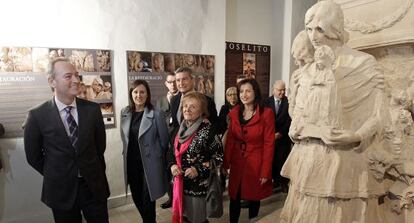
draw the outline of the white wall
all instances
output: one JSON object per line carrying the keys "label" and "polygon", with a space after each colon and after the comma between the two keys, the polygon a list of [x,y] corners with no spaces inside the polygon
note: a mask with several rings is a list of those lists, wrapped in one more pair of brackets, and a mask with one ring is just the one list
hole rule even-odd
{"label": "white wall", "polygon": [[283,41],[282,37],[283,29],[283,0],[258,0],[254,1],[248,0],[227,0],[226,15],[226,41],[256,44],[263,45],[271,45],[271,60],[270,83],[281,77],[281,46]]}
{"label": "white wall", "polygon": [[285,12],[286,24],[291,24],[291,26],[286,25],[285,28],[286,32],[285,33],[284,39],[286,43],[283,56],[283,69],[284,80],[289,79],[290,75],[297,67],[294,63],[293,59],[290,52],[292,42],[296,36],[300,31],[304,30],[304,20],[306,11],[313,5],[318,1],[316,0],[292,0],[287,2],[287,9]]}
{"label": "white wall", "polygon": [[230,41],[257,44],[270,45],[272,42],[271,35],[272,37],[272,28],[273,0],[258,0],[254,1],[248,0],[227,0],[226,13],[226,40]]}
{"label": "white wall", "polygon": [[[40,1],[26,0],[10,0],[1,2],[2,12],[0,16],[2,22],[2,31],[0,37],[0,46],[28,46],[74,48],[109,49],[114,50],[114,96],[118,127],[120,109],[127,104],[127,85],[126,50],[159,51],[183,53],[190,53],[211,54],[216,56],[216,70],[215,89],[216,95],[224,95],[225,10],[225,1],[219,0],[119,0],[115,1],[105,0],[44,0]],[[52,222],[52,216],[50,211],[40,200],[42,177],[26,164],[22,138],[14,139],[0,139],[0,150],[5,167],[0,173],[0,222]],[[123,177],[121,161],[121,143],[118,128],[107,130],[107,151],[105,155],[107,163],[107,171],[111,192],[110,204],[124,195]],[[221,105],[224,99],[220,97],[215,97],[217,106]]]}
{"label": "white wall", "polygon": [[269,95],[272,90],[272,84],[275,80],[282,79],[288,84],[290,75],[295,68],[292,62],[290,54],[291,44],[292,40],[300,30],[304,29],[304,15],[308,8],[318,1],[316,0],[258,0],[254,1],[248,0],[227,0],[226,17],[226,41],[271,45],[271,67],[269,87]]}

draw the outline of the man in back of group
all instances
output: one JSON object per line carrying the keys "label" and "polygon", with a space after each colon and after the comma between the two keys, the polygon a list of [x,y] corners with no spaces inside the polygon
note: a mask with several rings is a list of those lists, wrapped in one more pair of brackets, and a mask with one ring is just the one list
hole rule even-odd
{"label": "man in back of group", "polygon": [[[176,80],[177,88],[179,92],[178,94],[171,98],[171,112],[173,124],[174,127],[177,131],[182,119],[182,114],[180,108],[180,104],[182,95],[184,95],[189,92],[194,91],[194,86],[195,84],[192,69],[187,67],[181,67],[176,70],[175,75]],[[216,106],[213,99],[205,95],[208,103],[208,109],[209,115],[208,119],[214,127],[218,122]]]}
{"label": "man in back of group", "polygon": [[161,110],[164,111],[167,125],[168,127],[169,132],[171,135],[173,124],[173,120],[171,116],[171,101],[172,97],[178,94],[177,86],[176,83],[175,74],[171,72],[167,72],[165,78],[165,80],[164,84],[166,87],[168,91],[165,97],[160,98],[156,103],[156,107]]}
{"label": "man in back of group", "polygon": [[79,74],[74,66],[65,58],[56,58],[49,64],[48,73],[48,81],[54,93],[54,98],[30,110],[24,126],[24,146],[28,163],[43,176],[43,184],[41,200],[51,208],[56,223],[81,223],[83,214],[88,223],[108,223],[107,199],[109,195],[109,188],[105,172],[105,163],[104,154],[106,147],[106,133],[100,108],[98,104],[77,98],[80,82]]}
{"label": "man in back of group", "polygon": [[275,146],[274,157],[272,167],[272,177],[274,181],[275,187],[280,185],[283,192],[287,192],[288,188],[288,184],[289,180],[281,176],[280,173],[281,169],[287,158],[291,150],[291,145],[292,143],[288,135],[289,127],[290,129],[291,118],[288,112],[288,106],[289,106],[287,98],[285,94],[286,89],[284,81],[278,79],[273,85],[273,95],[265,100],[265,105],[271,108],[275,116]]}
{"label": "man in back of group", "polygon": [[[175,78],[175,74],[171,72],[167,72],[166,75],[164,84],[168,90],[167,94],[166,96],[159,99],[156,104],[156,107],[161,110],[164,111],[168,130],[169,135],[171,138],[174,130],[173,124],[173,120],[171,114],[171,107],[170,103],[172,97],[178,94],[178,92]],[[172,184],[168,184],[168,195],[169,199],[165,202],[160,205],[160,207],[164,209],[172,207]],[[167,168],[168,181],[171,182],[172,178],[171,171]]]}

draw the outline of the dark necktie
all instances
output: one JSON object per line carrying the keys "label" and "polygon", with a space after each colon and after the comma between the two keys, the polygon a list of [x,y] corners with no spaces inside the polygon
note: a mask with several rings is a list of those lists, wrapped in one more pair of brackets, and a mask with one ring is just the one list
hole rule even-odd
{"label": "dark necktie", "polygon": [[280,107],[280,100],[275,100],[275,106],[276,116],[278,114]]}
{"label": "dark necktie", "polygon": [[72,106],[68,106],[64,109],[66,113],[66,119],[69,129],[69,138],[73,146],[75,149],[78,141],[78,126],[74,118],[71,113],[71,111],[73,107]]}

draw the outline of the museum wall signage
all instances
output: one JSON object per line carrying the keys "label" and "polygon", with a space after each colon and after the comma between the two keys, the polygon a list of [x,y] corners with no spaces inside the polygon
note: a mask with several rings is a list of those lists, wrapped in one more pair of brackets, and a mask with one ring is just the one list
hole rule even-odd
{"label": "museum wall signage", "polygon": [[195,80],[195,90],[214,98],[214,84],[215,62],[215,57],[212,55],[188,54],[174,53],[152,52],[138,51],[127,51],[128,83],[128,91],[133,81],[140,79],[146,80],[150,84],[152,104],[155,104],[158,99],[167,95],[167,89],[164,84],[167,71],[173,73],[179,67],[190,67],[195,72],[193,73]]}
{"label": "museum wall signage", "polygon": [[0,122],[3,123],[6,132],[4,137],[21,137],[23,133],[22,125],[30,108],[42,103],[52,98],[53,94],[48,84],[46,71],[49,60],[56,57],[67,57],[76,67],[80,75],[81,83],[81,87],[78,97],[93,101],[100,104],[106,127],[114,127],[115,125],[112,91],[112,70],[111,66],[112,54],[110,50],[92,49],[75,49],[53,48],[25,47],[0,47]]}
{"label": "museum wall signage", "polygon": [[260,86],[262,93],[263,98],[268,97],[269,90],[270,68],[270,46],[264,45],[260,45],[244,43],[226,42],[226,50],[225,73],[225,89],[236,85],[237,78],[241,76],[248,78],[255,78],[258,82]]}

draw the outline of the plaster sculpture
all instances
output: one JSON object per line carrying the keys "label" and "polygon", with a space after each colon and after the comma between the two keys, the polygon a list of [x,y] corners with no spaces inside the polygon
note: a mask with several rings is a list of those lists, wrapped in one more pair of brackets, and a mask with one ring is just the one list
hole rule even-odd
{"label": "plaster sculpture", "polygon": [[[289,191],[285,204],[281,213],[281,222],[333,223],[366,222],[379,223],[384,222],[383,211],[378,199],[386,194],[381,181],[374,177],[374,172],[370,170],[368,154],[383,147],[383,122],[387,123],[387,107],[384,96],[384,82],[383,75],[373,56],[350,48],[344,44],[348,39],[348,35],[344,28],[344,19],[342,10],[338,5],[330,1],[323,1],[317,3],[308,10],[305,16],[306,33],[311,43],[316,50],[314,55],[315,61],[307,60],[292,76],[294,83],[295,93],[294,100],[290,102],[292,118],[292,123],[289,134],[296,143],[280,173],[291,180]],[[313,110],[308,111],[310,104],[318,104]],[[321,56],[328,55],[324,61],[320,61]],[[334,58],[334,65],[330,68],[331,62]],[[319,65],[324,62],[325,67]],[[295,57],[296,61],[301,57]],[[308,118],[313,115],[312,119]]]}
{"label": "plaster sculpture", "polygon": [[[387,216],[390,222],[411,222],[414,218],[414,151],[411,146],[414,144],[413,119],[410,111],[412,104],[412,98],[409,98],[406,90],[396,89],[392,90],[389,109],[390,111],[391,123],[385,127],[384,139],[389,150],[381,150],[375,153],[369,154],[370,164],[370,168],[375,172],[375,176],[379,179],[385,179],[390,180],[389,193],[387,201],[391,210],[386,210]],[[389,211],[394,212],[394,215],[390,215]]]}
{"label": "plaster sculpture", "polygon": [[391,14],[381,18],[376,21],[372,22],[358,21],[360,20],[350,19],[345,19],[345,25],[347,30],[358,31],[362,33],[367,34],[380,31],[385,29],[391,27],[405,17],[407,13],[410,9],[414,1],[412,0],[407,0],[402,4],[393,12]]}
{"label": "plaster sculpture", "polygon": [[[299,81],[305,81],[301,76],[301,70],[304,69],[304,66],[313,62],[314,49],[308,37],[306,32],[303,30],[296,36],[293,42],[291,52],[296,64],[299,68],[292,73],[289,86],[289,93],[288,97],[289,105],[289,114],[292,118],[294,116],[293,112],[295,109],[296,103],[296,99],[298,92],[299,85]],[[301,85],[302,86],[307,83],[302,82]],[[299,93],[303,95],[305,93],[301,92]],[[300,98],[305,96],[297,96]],[[303,89],[305,88],[300,88]]]}
{"label": "plaster sculpture", "polygon": [[393,222],[410,223],[414,221],[414,151],[413,147],[414,143],[413,120],[414,105],[413,101],[414,97],[414,46],[411,44],[405,44],[371,49],[366,51],[376,57],[380,65],[384,71],[384,77],[386,86],[385,90],[386,94],[389,98],[389,110],[391,123],[386,126],[384,130],[384,137],[386,145],[384,150],[369,155],[370,163],[370,168],[374,171],[375,175],[378,179],[385,179],[386,184],[386,188],[389,192],[385,202],[386,207],[385,214],[389,222]]}
{"label": "plaster sculpture", "polygon": [[413,27],[414,21],[414,0],[337,0],[331,0],[340,5],[343,10],[345,18],[345,27],[350,33],[350,41],[346,44],[355,49],[370,49],[378,47],[393,46],[399,44],[412,43],[414,40],[414,31]]}
{"label": "plaster sculpture", "polygon": [[[385,141],[389,150],[385,150],[375,153],[369,154],[370,164],[370,168],[376,173],[375,176],[379,179],[384,179],[391,180],[389,191],[388,202],[390,202],[389,207],[392,210],[387,210],[387,217],[393,216],[389,222],[396,222],[397,217],[400,222],[412,222],[414,219],[414,151],[412,147],[414,140],[412,104],[413,101],[411,85],[408,89],[402,89],[394,88],[391,93],[390,105],[389,107],[391,120],[390,124],[386,126],[384,135]],[[390,211],[394,212],[394,215],[388,213]]]}

